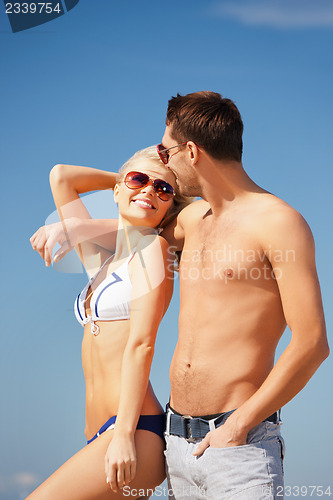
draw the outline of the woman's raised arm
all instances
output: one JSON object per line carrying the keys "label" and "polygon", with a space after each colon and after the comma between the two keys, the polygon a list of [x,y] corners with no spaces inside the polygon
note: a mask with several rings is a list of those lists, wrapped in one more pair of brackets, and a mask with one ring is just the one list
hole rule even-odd
{"label": "woman's raised arm", "polygon": [[[109,253],[98,244],[107,238],[116,240],[117,220],[110,220],[106,228],[104,223],[100,226],[93,224],[89,213],[79,195],[91,191],[114,188],[118,174],[93,168],[72,165],[56,164],[50,172],[50,183],[53,196],[61,221],[62,222],[39,228],[30,239],[33,248],[40,253],[47,266],[51,263],[53,247],[57,241],[61,247],[57,254],[58,260],[74,247],[89,275],[93,273],[107,257]],[[108,248],[112,248],[111,240]]]}
{"label": "woman's raised arm", "polygon": [[113,189],[116,183],[117,173],[110,172],[88,167],[61,164],[57,164],[52,169],[50,173],[50,183],[53,197],[61,218],[77,217],[84,218],[90,217],[82,202],[80,203],[74,203],[80,200],[79,195],[91,191],[109,189]]}

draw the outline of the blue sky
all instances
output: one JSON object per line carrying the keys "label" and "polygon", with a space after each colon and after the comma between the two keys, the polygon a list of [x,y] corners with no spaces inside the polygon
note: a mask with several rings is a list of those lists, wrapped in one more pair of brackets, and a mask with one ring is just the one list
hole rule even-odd
{"label": "blue sky", "polygon": [[[185,0],[175,2],[81,0],[74,9],[60,18],[33,29],[13,34],[2,5],[0,9],[0,40],[2,219],[1,263],[3,280],[0,366],[2,410],[0,416],[2,433],[0,459],[0,497],[9,500],[21,499],[84,444],[84,385],[80,356],[82,332],[71,311],[74,298],[85,282],[84,274],[64,274],[44,267],[40,257],[30,249],[29,238],[54,210],[48,179],[50,168],[57,163],[71,163],[115,170],[137,150],[160,141],[163,134],[166,105],[171,95],[206,89],[219,92],[235,101],[244,119],[244,166],[251,177],[260,185],[284,199],[302,213],[312,228],[316,241],[318,271],[322,289],[329,335],[332,330],[332,272],[330,266],[332,251],[332,92],[333,3],[329,0],[265,0],[213,1]],[[333,367],[330,357],[303,391],[283,409],[284,431],[287,447],[285,464],[287,485],[327,486],[331,479],[332,432],[329,417],[333,413],[332,392]],[[152,374],[154,388],[163,405],[167,402],[169,390],[168,369],[177,337],[178,289],[176,284],[173,300],[159,332]],[[290,335],[287,331],[279,347],[279,353],[287,345]],[[111,208],[105,205],[105,217]]]}

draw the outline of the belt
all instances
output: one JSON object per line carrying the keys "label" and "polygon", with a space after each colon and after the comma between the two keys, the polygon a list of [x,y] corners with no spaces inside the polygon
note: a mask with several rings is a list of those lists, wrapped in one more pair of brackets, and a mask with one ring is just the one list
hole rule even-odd
{"label": "belt", "polygon": [[[167,406],[166,421],[166,435],[176,435],[182,437],[189,441],[193,441],[200,438],[204,438],[208,432],[224,424],[228,418],[235,410],[228,411],[220,414],[218,417],[208,420],[201,417],[194,417],[187,415],[181,415],[173,413],[168,404]],[[264,421],[268,421],[277,424],[280,420],[280,410],[265,419]]]}

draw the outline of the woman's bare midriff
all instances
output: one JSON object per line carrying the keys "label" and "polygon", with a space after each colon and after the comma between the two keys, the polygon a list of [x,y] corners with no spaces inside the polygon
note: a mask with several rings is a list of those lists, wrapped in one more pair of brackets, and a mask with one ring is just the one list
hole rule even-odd
{"label": "woman's bare midriff", "polygon": [[[82,345],[82,362],[86,386],[86,423],[85,434],[87,439],[92,438],[104,423],[111,417],[117,414],[119,403],[121,384],[121,374],[123,354],[128,340],[130,323],[128,320],[114,321],[96,322],[100,329],[98,336],[92,334],[90,324],[87,324],[84,329],[84,335]],[[154,393],[151,384],[149,383],[142,407],[141,414],[159,414],[164,412]]]}

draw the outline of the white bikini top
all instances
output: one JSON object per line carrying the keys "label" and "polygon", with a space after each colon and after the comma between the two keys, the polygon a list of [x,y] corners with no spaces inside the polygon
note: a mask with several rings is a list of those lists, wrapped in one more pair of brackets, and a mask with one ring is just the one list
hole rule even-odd
{"label": "white bikini top", "polygon": [[135,248],[130,256],[126,259],[124,263],[101,282],[93,292],[90,299],[90,305],[91,315],[87,315],[85,309],[85,302],[87,295],[87,291],[105,265],[113,256],[110,256],[103,264],[94,276],[89,280],[87,284],[77,297],[74,304],[74,309],[77,320],[83,326],[90,322],[91,326],[91,331],[94,335],[98,335],[99,331],[99,326],[95,324],[95,321],[105,321],[126,320],[130,319],[130,315],[132,286],[129,276],[128,269],[128,265],[135,252]]}

